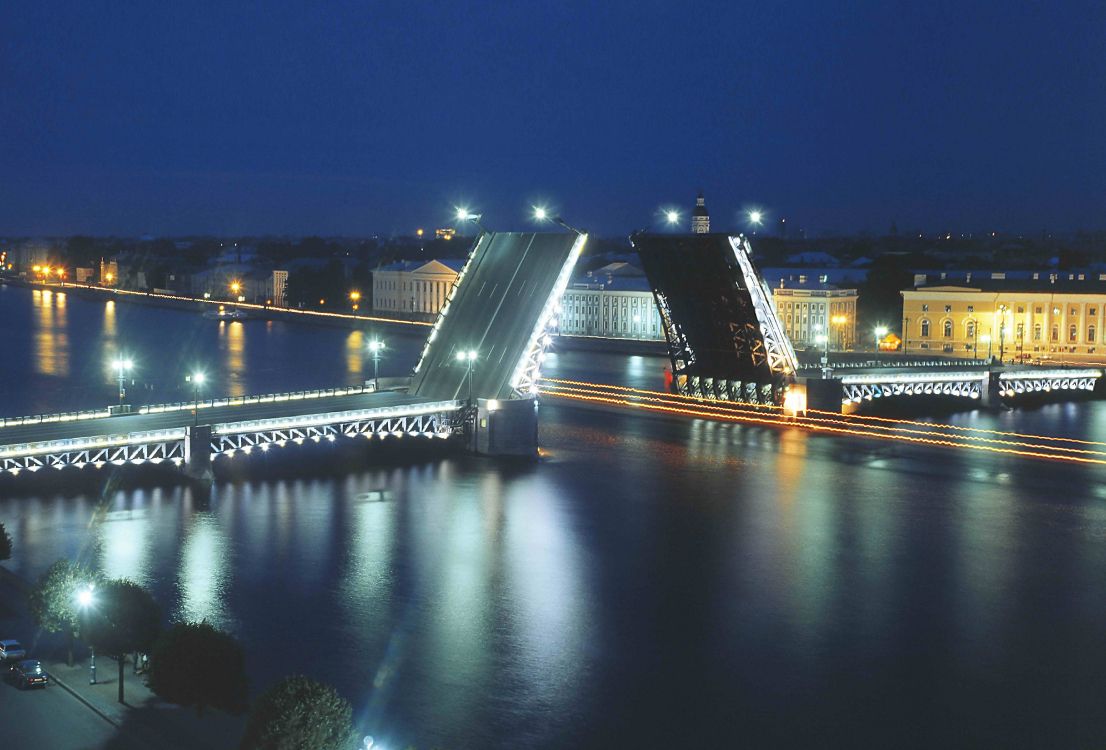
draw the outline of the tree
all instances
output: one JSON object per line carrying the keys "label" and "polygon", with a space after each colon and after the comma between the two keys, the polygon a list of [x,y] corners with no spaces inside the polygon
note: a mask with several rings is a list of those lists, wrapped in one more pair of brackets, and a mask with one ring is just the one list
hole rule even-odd
{"label": "tree", "polygon": [[95,599],[85,615],[83,631],[91,646],[105,655],[118,661],[118,702],[124,703],[124,666],[127,653],[149,650],[157,636],[160,624],[160,612],[156,603],[148,592],[136,583],[125,579],[116,579],[96,588]]}
{"label": "tree", "polygon": [[352,723],[352,711],[349,703],[328,686],[302,676],[292,676],[276,684],[259,698],[249,718],[239,750],[348,750],[354,746],[355,738]]}
{"label": "tree", "polygon": [[242,648],[230,634],[218,630],[206,622],[196,623],[176,623],[158,638],[150,653],[150,671],[148,685],[156,694],[173,703],[184,706],[195,706],[198,715],[202,715],[204,708],[210,706],[235,714],[241,714],[246,710],[247,685]]}
{"label": "tree", "polygon": [[0,561],[10,559],[12,554],[12,540],[10,536],[6,531],[4,525],[0,522]]}
{"label": "tree", "polygon": [[37,624],[48,632],[66,632],[68,636],[68,665],[73,665],[73,642],[79,634],[80,612],[76,600],[77,593],[84,588],[96,585],[101,579],[99,574],[80,564],[61,558],[49,567],[40,577],[28,596],[30,610]]}
{"label": "tree", "polygon": [[902,290],[913,288],[913,276],[909,257],[895,254],[884,254],[875,259],[869,269],[867,279],[858,286],[858,324],[864,333],[858,332],[858,336],[866,337],[877,325],[884,325],[894,331],[900,331],[902,320]]}

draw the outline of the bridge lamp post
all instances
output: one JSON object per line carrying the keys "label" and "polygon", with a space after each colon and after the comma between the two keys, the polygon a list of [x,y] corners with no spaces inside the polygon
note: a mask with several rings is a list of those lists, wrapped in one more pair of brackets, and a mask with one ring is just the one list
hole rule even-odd
{"label": "bridge lamp post", "polygon": [[1001,304],[998,309],[999,313],[999,357],[1000,363],[1004,361],[1004,349],[1006,329],[1006,314],[1009,308],[1006,304]]}
{"label": "bridge lamp post", "polygon": [[831,317],[831,322],[836,328],[837,345],[840,350],[844,350],[844,332],[842,328],[848,321],[848,317],[843,314],[838,314]]}
{"label": "bridge lamp post", "polygon": [[987,344],[987,359],[990,360],[991,356],[991,342],[992,340],[990,334],[984,334],[979,337],[982,342]]}
{"label": "bridge lamp post", "polygon": [[186,382],[192,383],[194,394],[194,426],[198,426],[198,405],[200,390],[206,379],[204,372],[196,372],[186,377]]}
{"label": "bridge lamp post", "polygon": [[874,328],[876,351],[877,355],[879,351],[879,345],[883,338],[887,335],[889,331],[887,327],[882,325],[879,325]]}
{"label": "bridge lamp post", "polygon": [[[87,613],[88,609],[93,605],[94,601],[93,586],[89,585],[77,591],[76,598],[78,606],[83,614]],[[96,678],[96,671],[94,647],[90,646],[90,675],[89,684],[93,685],[97,683]]]}
{"label": "bridge lamp post", "polygon": [[472,374],[473,364],[478,356],[476,350],[461,350],[456,353],[456,361],[465,363],[467,368],[466,372],[466,376],[468,387],[468,400],[471,404],[472,398]]}
{"label": "bridge lamp post", "polygon": [[123,404],[125,396],[125,389],[124,384],[125,378],[125,374],[133,369],[135,363],[129,358],[124,358],[120,357],[114,362],[117,372],[117,377],[119,386],[118,393],[119,403]]}
{"label": "bridge lamp post", "polygon": [[578,234],[584,234],[581,231],[569,225],[559,216],[553,216],[548,208],[544,206],[532,206],[532,219],[537,222],[542,223],[551,221],[572,232]]}
{"label": "bridge lamp post", "polygon": [[470,221],[476,225],[482,233],[487,233],[486,228],[481,224],[482,214],[472,213],[467,208],[461,207],[456,207],[455,212],[455,217],[456,221],[463,223]]}
{"label": "bridge lamp post", "polygon": [[386,348],[384,342],[377,340],[372,340],[368,346],[373,356],[374,368],[374,391],[377,391],[379,387],[379,375],[378,373],[380,352]]}
{"label": "bridge lamp post", "polygon": [[359,308],[359,302],[362,296],[359,291],[354,290],[349,293],[349,297],[351,301],[352,305],[352,310],[356,312]]}

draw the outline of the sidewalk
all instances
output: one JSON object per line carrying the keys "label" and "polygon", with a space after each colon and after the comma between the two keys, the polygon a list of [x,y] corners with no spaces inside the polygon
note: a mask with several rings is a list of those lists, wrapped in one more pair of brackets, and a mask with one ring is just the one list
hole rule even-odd
{"label": "sidewalk", "polygon": [[46,635],[36,630],[26,607],[27,583],[0,565],[0,620],[6,637],[19,637],[30,650],[29,657],[41,660],[54,683],[47,690],[61,690],[72,696],[72,710],[94,713],[114,726],[120,742],[107,745],[107,749],[141,747],[171,750],[231,750],[237,747],[245,726],[245,716],[235,718],[215,709],[207,709],[202,717],[197,717],[196,711],[164,702],[146,687],[144,675],[134,675],[129,661],[124,667],[126,705],[117,702],[118,663],[107,657],[97,658],[97,685],[89,685],[87,650],[79,646],[73,668],[65,664],[65,640],[58,635]]}
{"label": "sidewalk", "polygon": [[70,693],[86,707],[117,727],[119,731],[152,748],[181,749],[210,748],[214,750],[235,748],[242,735],[246,717],[233,717],[213,709],[207,709],[202,717],[198,717],[195,711],[164,702],[146,687],[144,675],[134,675],[129,662],[124,669],[125,704],[117,703],[118,664],[113,660],[101,656],[97,661],[97,685],[90,685],[87,658],[71,667],[62,662],[47,662],[47,670],[58,687]]}

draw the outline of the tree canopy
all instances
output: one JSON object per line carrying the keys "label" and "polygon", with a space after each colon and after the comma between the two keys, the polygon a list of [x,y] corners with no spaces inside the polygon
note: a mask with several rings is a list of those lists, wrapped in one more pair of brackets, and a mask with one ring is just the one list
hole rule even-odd
{"label": "tree canopy", "polygon": [[0,522],[0,560],[5,560],[10,559],[12,552],[12,540],[10,536],[6,531],[4,525]]}
{"label": "tree canopy", "polygon": [[156,603],[148,592],[136,583],[125,579],[115,579],[96,588],[93,602],[82,617],[83,627],[82,631],[91,645],[99,652],[117,660],[119,669],[118,698],[120,703],[124,702],[124,662],[127,654],[138,651],[148,651],[157,637],[160,624],[160,611]]}
{"label": "tree canopy", "polygon": [[352,710],[349,703],[328,686],[302,676],[292,676],[276,684],[259,698],[249,718],[239,750],[350,750],[356,745],[352,723]]}
{"label": "tree canopy", "polygon": [[211,706],[237,715],[245,711],[247,699],[247,682],[242,648],[230,634],[218,630],[206,622],[196,623],[176,623],[158,638],[150,653],[149,687],[164,699],[182,706],[194,706],[200,714],[206,706]]}
{"label": "tree canopy", "polygon": [[80,613],[77,601],[77,594],[81,589],[98,584],[101,579],[98,573],[83,565],[64,559],[59,559],[41,575],[29,594],[29,606],[36,623],[48,632],[56,632],[67,631],[75,635],[78,631]]}

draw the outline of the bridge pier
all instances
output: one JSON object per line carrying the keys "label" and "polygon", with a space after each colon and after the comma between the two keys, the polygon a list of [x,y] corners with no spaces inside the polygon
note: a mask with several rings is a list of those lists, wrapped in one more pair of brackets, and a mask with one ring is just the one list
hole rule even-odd
{"label": "bridge pier", "polygon": [[211,457],[211,443],[212,429],[210,425],[187,426],[184,445],[184,457],[183,472],[191,479],[199,483],[209,485],[214,479],[213,475]]}
{"label": "bridge pier", "polygon": [[482,399],[477,400],[475,423],[470,436],[470,450],[480,455],[497,456],[511,456],[533,458],[537,457],[538,435],[538,404],[536,398],[512,400]]}
{"label": "bridge pier", "polygon": [[1003,406],[1001,398],[1000,375],[1000,371],[992,369],[988,371],[988,376],[981,386],[980,401],[981,406],[986,409],[997,410],[1001,409]]}

